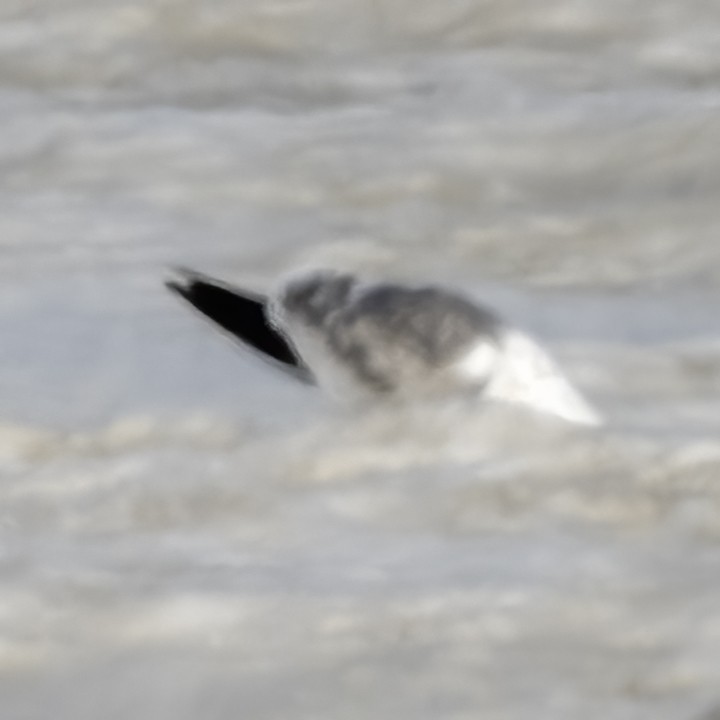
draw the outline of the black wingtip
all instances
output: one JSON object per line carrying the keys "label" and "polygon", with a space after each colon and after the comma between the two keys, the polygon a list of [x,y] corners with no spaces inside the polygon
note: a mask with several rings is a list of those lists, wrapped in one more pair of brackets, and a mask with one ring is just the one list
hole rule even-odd
{"label": "black wingtip", "polygon": [[184,297],[187,292],[187,287],[181,284],[175,280],[164,280],[164,286],[169,290]]}
{"label": "black wingtip", "polygon": [[180,296],[204,316],[212,321],[235,338],[267,358],[274,360],[307,382],[313,382],[309,371],[303,364],[285,338],[272,327],[265,314],[266,297],[237,288],[185,267],[172,268],[172,276],[165,281],[165,288]]}
{"label": "black wingtip", "polygon": [[195,284],[199,282],[205,282],[215,284],[219,284],[207,276],[183,266],[178,266],[170,268],[170,277],[163,282],[167,289],[186,298],[192,294],[192,290]]}

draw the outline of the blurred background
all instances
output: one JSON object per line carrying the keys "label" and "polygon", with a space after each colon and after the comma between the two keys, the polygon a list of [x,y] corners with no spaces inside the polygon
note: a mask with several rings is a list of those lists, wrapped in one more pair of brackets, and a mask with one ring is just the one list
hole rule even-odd
{"label": "blurred background", "polygon": [[[702,0],[444,0],[3,0],[0,16],[0,698],[3,720],[126,718],[135,720],[367,718],[709,720],[720,716],[720,241],[720,8]],[[161,282],[170,266],[187,265],[263,292],[298,264],[340,267],[379,277],[448,284],[492,305],[543,340],[608,419],[607,429],[589,434],[511,412],[435,407],[409,415],[341,410],[232,347],[167,294]]]}

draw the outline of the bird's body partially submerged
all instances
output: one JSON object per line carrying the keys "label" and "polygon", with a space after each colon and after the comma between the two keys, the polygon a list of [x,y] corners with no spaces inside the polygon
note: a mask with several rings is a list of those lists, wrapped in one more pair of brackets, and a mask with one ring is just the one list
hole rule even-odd
{"label": "bird's body partially submerged", "polygon": [[599,424],[599,417],[564,377],[552,359],[529,337],[505,325],[493,312],[453,292],[438,287],[407,287],[395,284],[363,282],[353,275],[322,271],[303,274],[286,281],[269,299],[240,290],[190,271],[181,271],[179,279],[167,285],[241,342],[307,382],[313,382],[338,395],[412,397],[457,393],[481,399],[515,403],[577,423]]}

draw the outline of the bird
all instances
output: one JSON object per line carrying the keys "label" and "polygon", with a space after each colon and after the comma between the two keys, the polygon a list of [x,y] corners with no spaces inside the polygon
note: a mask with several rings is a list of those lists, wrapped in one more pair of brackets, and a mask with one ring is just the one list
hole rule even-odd
{"label": "bird", "polygon": [[187,268],[177,268],[165,286],[246,348],[302,382],[321,387],[336,397],[374,399],[392,398],[411,399],[458,395],[482,403],[508,403],[579,425],[602,425],[601,416],[563,374],[555,360],[530,335],[504,322],[495,310],[451,289],[434,285],[414,285],[364,279],[353,273],[326,269],[311,269],[291,274],[268,295],[252,292]]}

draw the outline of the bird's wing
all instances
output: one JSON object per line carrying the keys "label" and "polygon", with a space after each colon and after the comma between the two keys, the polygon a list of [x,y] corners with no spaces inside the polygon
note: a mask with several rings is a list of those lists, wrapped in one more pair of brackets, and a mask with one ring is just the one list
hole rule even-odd
{"label": "bird's wing", "polygon": [[268,360],[307,383],[315,383],[314,377],[285,337],[270,323],[266,314],[266,297],[237,288],[191,270],[180,268],[175,271],[175,277],[165,283],[167,288],[180,296],[204,316],[212,321],[234,339],[259,354],[263,359]]}

